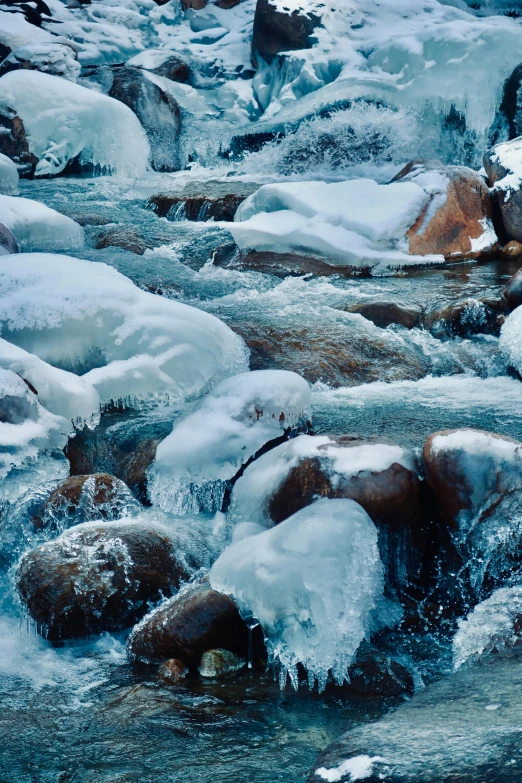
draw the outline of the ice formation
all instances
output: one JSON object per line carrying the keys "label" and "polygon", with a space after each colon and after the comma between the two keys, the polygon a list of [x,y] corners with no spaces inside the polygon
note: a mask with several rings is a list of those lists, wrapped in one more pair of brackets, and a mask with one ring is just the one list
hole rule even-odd
{"label": "ice formation", "polygon": [[380,185],[370,179],[356,179],[336,183],[312,182],[283,183],[263,186],[240,206],[230,230],[239,248],[285,252],[301,252],[324,255],[332,259],[330,263],[348,266],[400,266],[412,264],[443,262],[443,256],[435,255],[419,256],[409,255],[406,232],[415,222],[430,199],[430,188],[409,182]]}
{"label": "ice formation", "polygon": [[345,448],[326,436],[314,436],[302,435],[279,446],[260,457],[246,469],[234,486],[230,511],[230,517],[238,523],[243,520],[266,527],[272,524],[268,515],[267,503],[281,485],[292,469],[303,459],[320,459],[325,471],[331,476],[333,486],[340,478],[347,478],[365,471],[377,472],[385,470],[395,463],[401,464],[411,470],[415,469],[411,453],[394,444],[376,443],[355,444]]}
{"label": "ice formation", "polygon": [[295,426],[306,416],[310,406],[310,389],[308,383],[296,373],[279,370],[266,370],[246,373],[231,377],[219,384],[195,406],[191,413],[175,423],[172,433],[158,445],[155,462],[149,471],[149,493],[152,500],[166,510],[186,513],[197,512],[201,506],[207,511],[220,510],[227,481],[233,478],[240,468],[268,442],[281,436],[286,428]]}
{"label": "ice formation", "polygon": [[[19,189],[19,177],[16,165],[11,159],[0,152],[0,194],[11,195],[17,194]],[[5,224],[3,218],[3,213],[1,222]]]}
{"label": "ice formation", "polygon": [[35,200],[13,196],[0,195],[0,211],[1,221],[13,234],[22,252],[71,250],[82,249],[84,242],[84,232],[82,227],[72,219]]}
{"label": "ice formation", "polygon": [[146,135],[135,114],[124,104],[106,96],[56,76],[23,69],[5,74],[0,79],[0,112],[9,117],[14,112],[20,117],[24,125],[30,150],[38,159],[35,176],[57,175],[62,172],[68,163],[78,158],[81,164],[89,164],[98,169],[129,176],[137,176],[144,173],[147,167],[150,150]]}
{"label": "ice formation", "polygon": [[454,668],[458,669],[465,665],[471,664],[476,662],[486,655],[499,652],[520,643],[522,639],[522,586],[499,588],[487,599],[476,606],[467,617],[460,621],[458,630],[453,640],[453,652]]}
{"label": "ice formation", "polygon": [[0,327],[4,338],[52,365],[79,375],[96,389],[103,404],[112,401],[137,402],[178,401],[203,393],[209,385],[246,368],[246,350],[242,340],[215,317],[189,306],[143,291],[114,269],[104,264],[85,261],[66,256],[34,253],[17,255],[15,266],[8,255],[0,259]]}
{"label": "ice formation", "polygon": [[26,43],[14,49],[4,62],[7,64],[30,63],[33,68],[41,72],[63,77],[75,83],[81,70],[74,48],[64,43],[47,42],[39,43]]}
{"label": "ice formation", "polygon": [[280,669],[282,685],[286,682],[287,672],[293,684],[297,686],[297,664],[302,664],[308,672],[310,684],[316,679],[320,690],[325,687],[329,672],[338,683],[342,682],[362,640],[369,637],[372,627],[372,615],[383,592],[383,571],[378,549],[376,528],[366,512],[354,501],[323,499],[307,507],[272,529],[234,543],[218,559],[210,571],[210,580],[212,587],[233,597],[244,617],[252,617],[258,620],[263,628],[270,658]]}

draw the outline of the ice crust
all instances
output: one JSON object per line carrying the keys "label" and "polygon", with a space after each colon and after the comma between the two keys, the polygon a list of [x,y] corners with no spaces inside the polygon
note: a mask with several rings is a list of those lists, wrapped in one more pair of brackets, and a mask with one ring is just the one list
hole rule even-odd
{"label": "ice crust", "polygon": [[215,317],[194,308],[143,291],[114,269],[104,264],[85,261],[66,256],[34,253],[17,255],[15,266],[8,255],[0,259],[0,326],[3,337],[51,365],[83,377],[98,393],[102,403],[117,401],[129,404],[182,401],[203,393],[210,385],[235,372],[245,369],[247,353],[243,341]]}
{"label": "ice crust", "polygon": [[433,185],[431,180],[426,181],[426,187],[410,182],[381,185],[370,179],[356,179],[333,183],[314,181],[265,185],[240,205],[230,230],[239,248],[285,252],[302,252],[327,256],[333,265],[381,267],[443,262],[443,255],[416,256],[408,254],[407,230],[413,225],[431,198]]}
{"label": "ice crust", "polygon": [[322,499],[307,507],[270,530],[244,539],[230,546],[218,559],[210,571],[210,581],[213,588],[231,596],[237,603],[243,616],[257,618],[263,629],[270,658],[280,669],[280,681],[284,687],[288,674],[293,684],[297,687],[297,664],[301,664],[307,669],[310,685],[317,679],[319,690],[325,689],[329,671],[337,683],[342,683],[361,643],[372,631],[372,615],[383,592],[383,570],[377,543],[377,532],[374,524],[364,510],[355,501]]}
{"label": "ice crust", "polygon": [[82,164],[90,164],[97,169],[128,176],[138,176],[144,173],[147,167],[150,150],[146,135],[135,114],[124,104],[109,97],[56,76],[24,69],[8,73],[0,78],[0,112],[11,117],[13,110],[23,121],[30,150],[38,159],[35,176],[59,175],[69,162],[78,157]]}
{"label": "ice crust", "polygon": [[22,252],[44,251],[76,250],[82,248],[84,243],[84,230],[80,225],[70,218],[35,200],[13,196],[0,195],[0,215],[1,221],[13,234]]}
{"label": "ice crust", "polygon": [[265,370],[240,374],[224,380],[199,402],[190,413],[175,423],[172,433],[158,445],[155,462],[149,471],[149,493],[152,500],[165,510],[180,513],[194,513],[202,508],[207,511],[220,511],[226,484],[251,457],[268,442],[282,435],[285,428],[294,427],[307,416],[310,406],[310,388],[307,382],[296,373],[280,370]]}
{"label": "ice crust", "polygon": [[[18,170],[15,163],[8,157],[0,152],[0,194],[9,195],[14,195],[18,193],[19,187],[19,179]],[[1,222],[3,223],[3,213]]]}

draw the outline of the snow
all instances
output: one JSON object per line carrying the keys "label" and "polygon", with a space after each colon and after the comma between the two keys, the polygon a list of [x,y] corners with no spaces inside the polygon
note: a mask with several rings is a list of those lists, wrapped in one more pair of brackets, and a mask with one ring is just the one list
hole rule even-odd
{"label": "snow", "polygon": [[159,444],[155,462],[149,471],[149,493],[151,500],[165,510],[181,513],[195,513],[202,505],[206,511],[220,510],[226,481],[232,479],[241,467],[266,443],[281,436],[286,428],[295,426],[305,418],[310,407],[310,389],[308,383],[296,373],[280,370],[265,370],[245,373],[231,377],[219,384],[195,406],[191,413],[176,422],[170,435]]}
{"label": "snow", "polygon": [[476,606],[467,617],[459,621],[459,628],[453,640],[453,657],[455,670],[467,665],[475,663],[484,656],[496,653],[520,643],[521,638],[522,606],[522,586],[499,588],[487,599]]}
{"label": "snow", "polygon": [[324,767],[318,768],[315,774],[329,783],[336,783],[342,780],[348,773],[350,776],[350,783],[355,783],[355,781],[367,779],[372,775],[374,763],[385,761],[382,757],[377,756],[373,757],[366,755],[360,755],[346,760],[337,767],[328,769]]}
{"label": "snow", "polygon": [[144,173],[147,167],[150,150],[146,135],[135,114],[123,103],[56,76],[24,69],[8,73],[0,78],[0,111],[10,116],[13,110],[23,120],[30,151],[39,159],[34,175],[39,176],[60,174],[69,162],[78,157],[82,164],[91,164],[96,168],[127,176],[137,176]]}
{"label": "snow", "polygon": [[0,208],[1,222],[10,229],[16,239],[21,251],[53,251],[82,249],[84,242],[84,231],[82,227],[70,218],[34,200],[14,196],[0,195]]}
{"label": "snow", "polygon": [[323,499],[307,507],[272,529],[232,544],[217,560],[209,574],[211,587],[231,596],[238,605],[243,616],[256,618],[262,626],[270,659],[280,667],[280,682],[284,686],[288,674],[297,687],[297,664],[301,663],[308,672],[310,684],[316,679],[320,690],[325,688],[329,671],[338,683],[342,682],[362,640],[368,637],[372,626],[372,614],[383,592],[383,570],[378,548],[376,527],[364,510],[354,501]]}
{"label": "snow", "polygon": [[38,71],[62,77],[75,83],[80,73],[81,68],[75,50],[69,45],[51,42],[25,44],[14,49],[4,62],[11,63],[20,63],[29,62]]}
{"label": "snow", "polygon": [[316,436],[302,435],[280,445],[260,457],[248,467],[236,483],[233,490],[230,511],[230,518],[236,522],[247,520],[251,523],[267,527],[272,524],[268,515],[267,503],[280,487],[290,472],[302,459],[320,459],[322,467],[334,486],[342,478],[348,478],[363,472],[378,472],[386,470],[395,462],[415,471],[412,453],[396,445],[383,443],[370,443],[341,446],[327,436]]}
{"label": "snow", "polygon": [[499,343],[499,349],[509,363],[520,373],[522,373],[522,307],[518,307],[507,317],[501,329],[501,333]]}
{"label": "snow", "polygon": [[22,14],[9,12],[11,11],[0,10],[0,42],[12,50],[24,45],[55,43],[58,39],[52,34],[27,22],[25,18]]}
{"label": "snow", "polygon": [[17,255],[15,266],[8,255],[0,259],[0,328],[5,339],[34,354],[49,364],[79,375],[96,389],[102,402],[119,401],[130,404],[183,400],[203,393],[211,384],[246,367],[246,351],[243,341],[215,317],[191,307],[141,290],[110,266],[64,256],[34,253]]}
{"label": "snow", "polygon": [[18,171],[15,163],[8,157],[0,152],[0,194],[13,195],[18,193],[19,187],[19,180]]}
{"label": "snow", "polygon": [[432,181],[425,188],[411,182],[381,185],[370,179],[356,179],[332,183],[314,181],[265,185],[240,205],[230,229],[234,239],[241,249],[271,250],[281,252],[302,252],[327,256],[333,265],[354,266],[397,266],[443,262],[443,256],[435,255],[419,256],[409,255],[406,232],[415,222],[431,198]]}
{"label": "snow", "polygon": [[497,161],[508,173],[494,184],[492,190],[494,192],[502,190],[506,192],[506,200],[510,198],[511,193],[518,190],[522,183],[522,136],[510,141],[495,145],[490,156],[492,161]]}

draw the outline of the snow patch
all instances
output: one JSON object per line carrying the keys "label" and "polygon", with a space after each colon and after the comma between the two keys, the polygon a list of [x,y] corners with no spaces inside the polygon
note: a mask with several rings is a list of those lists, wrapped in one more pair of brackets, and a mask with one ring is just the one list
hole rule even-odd
{"label": "snow patch", "polygon": [[1,222],[10,229],[16,239],[21,251],[53,251],[82,249],[84,242],[84,230],[80,225],[70,218],[34,200],[14,196],[0,195],[0,212]]}
{"label": "snow patch", "polygon": [[[19,179],[18,170],[15,163],[8,157],[0,152],[0,194],[13,195],[17,194],[19,190]],[[3,222],[3,214],[2,219],[0,222]]]}

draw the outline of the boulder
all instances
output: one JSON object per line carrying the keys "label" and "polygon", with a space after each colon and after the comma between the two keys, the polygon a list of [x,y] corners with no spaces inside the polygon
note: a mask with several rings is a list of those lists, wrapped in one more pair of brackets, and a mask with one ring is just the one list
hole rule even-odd
{"label": "boulder", "polygon": [[407,164],[392,181],[413,182],[424,188],[432,197],[407,233],[410,255],[442,254],[445,258],[478,258],[495,250],[498,242],[493,225],[493,211],[488,188],[483,178],[473,170],[463,166],[445,166],[435,161],[414,160]]}
{"label": "boulder", "polygon": [[175,99],[149,77],[143,69],[125,66],[113,69],[113,79],[108,95],[124,103],[136,114],[147,134],[151,150],[150,164],[154,170],[166,172],[178,170],[180,165],[179,152],[179,139],[181,128],[181,111]]}
{"label": "boulder", "polygon": [[492,783],[519,783],[522,758],[519,725],[520,700],[522,696],[522,654],[513,653],[495,656],[481,664],[450,675],[418,692],[411,700],[381,720],[354,728],[330,745],[319,757],[306,783],[352,783],[356,780],[363,780],[367,783],[470,783],[481,781]]}
{"label": "boulder", "polygon": [[248,629],[233,601],[227,596],[212,590],[208,585],[196,585],[188,588],[161,605],[146,616],[133,630],[128,641],[128,650],[131,657],[145,662],[160,661],[170,658],[180,658],[191,666],[197,666],[203,653],[210,649],[220,648],[245,656],[248,649]]}
{"label": "boulder", "polygon": [[522,255],[522,243],[515,240],[511,240],[501,248],[501,255],[506,258],[511,259],[519,259]]}
{"label": "boulder", "polygon": [[513,310],[522,304],[522,269],[520,269],[508,282],[503,292],[504,297],[510,310]]}
{"label": "boulder", "polygon": [[292,12],[285,8],[279,9],[277,3],[270,0],[257,0],[252,37],[252,61],[255,67],[259,67],[260,59],[268,63],[280,52],[307,49],[313,45],[312,37],[315,30],[321,23],[321,17],[310,10],[310,4],[301,0],[296,3],[292,3]]}
{"label": "boulder", "polygon": [[164,60],[161,64],[153,68],[147,69],[152,73],[170,80],[178,82],[185,83],[189,80],[189,66],[185,61],[176,55],[171,55]]}
{"label": "boulder", "polygon": [[213,180],[203,183],[188,183],[181,192],[161,193],[151,197],[148,202],[148,206],[152,208],[159,217],[166,217],[170,220],[181,220],[200,221],[211,220],[232,222],[240,204],[259,187],[256,183],[246,182],[234,182]]}
{"label": "boulder", "polygon": [[80,73],[81,68],[76,51],[70,45],[49,42],[29,44],[15,48],[0,64],[0,77],[11,71],[23,69],[30,70],[36,70],[65,78],[71,81],[76,81]]}
{"label": "boulder", "polygon": [[215,649],[207,651],[202,655],[198,669],[201,676],[205,678],[221,678],[231,676],[246,667],[246,660],[226,649]]}
{"label": "boulder", "polygon": [[518,170],[522,163],[522,138],[517,138],[508,142],[497,144],[485,153],[483,160],[484,166],[501,214],[503,226],[508,238],[522,242],[522,172]]}
{"label": "boulder", "polygon": [[469,298],[441,306],[437,305],[426,309],[422,319],[422,326],[437,337],[449,337],[458,336],[464,338],[479,334],[490,334],[498,336],[508,310],[505,299],[483,299]]}
{"label": "boulder", "polygon": [[33,173],[39,158],[30,152],[25,130],[24,125],[20,117],[14,114],[10,116],[0,113],[0,152],[12,159],[15,163],[20,164],[23,168],[23,172],[29,175]]}
{"label": "boulder", "polygon": [[0,255],[13,254],[18,252],[18,245],[15,238],[10,229],[9,229],[4,225],[0,222]]}
{"label": "boulder", "polygon": [[[196,10],[201,10],[205,8],[208,4],[210,0],[181,0],[183,10],[193,9]],[[242,0],[213,0],[212,4],[224,9],[229,9],[239,4]]]}
{"label": "boulder", "polygon": [[141,234],[130,226],[120,225],[116,226],[111,226],[101,232],[94,241],[94,247],[97,249],[104,249],[110,247],[117,247],[139,255],[143,255],[146,249],[150,249],[151,245]]}
{"label": "boulder", "polygon": [[348,670],[348,682],[342,686],[329,686],[333,692],[342,692],[349,696],[374,700],[382,700],[393,699],[413,695],[415,688],[412,674],[404,664],[387,654],[379,651],[367,642],[363,642],[358,650],[356,660]]}
{"label": "boulder", "polygon": [[189,671],[184,662],[178,659],[169,659],[161,664],[158,670],[157,675],[158,679],[165,685],[176,685],[183,681],[189,673]]}
{"label": "boulder", "polygon": [[54,540],[43,544],[22,556],[17,575],[17,586],[21,597],[30,614],[46,637],[54,641],[68,638],[81,637],[105,631],[116,631],[130,626],[146,613],[149,603],[171,593],[188,575],[176,553],[174,543],[165,533],[144,523],[128,521],[97,523],[86,523],[70,529]]}
{"label": "boulder", "polygon": [[419,326],[422,314],[422,308],[417,305],[408,305],[392,301],[375,301],[373,302],[364,302],[346,308],[348,312],[356,313],[361,315],[371,321],[377,326],[381,328],[385,328],[393,324],[399,325],[409,329]]}

